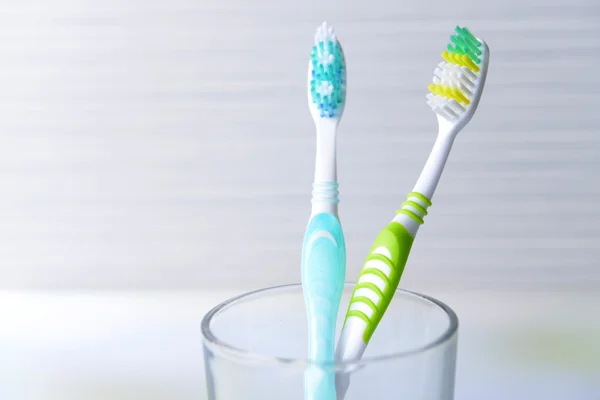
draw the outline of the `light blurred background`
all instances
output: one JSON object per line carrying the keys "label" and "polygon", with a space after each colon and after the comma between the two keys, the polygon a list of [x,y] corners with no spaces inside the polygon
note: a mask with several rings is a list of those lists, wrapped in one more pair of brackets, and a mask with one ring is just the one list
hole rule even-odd
{"label": "light blurred background", "polygon": [[306,103],[306,67],[315,28],[324,19],[335,25],[348,63],[348,98],[339,133],[340,212],[348,246],[348,280],[354,281],[375,235],[392,217],[417,178],[435,138],[437,123],[424,100],[431,74],[454,26],[464,24],[489,43],[492,61],[483,98],[474,119],[458,137],[428,215],[416,241],[401,286],[434,295],[455,309],[462,321],[456,400],[535,399],[600,400],[600,244],[600,127],[599,100],[600,3],[596,0],[393,1],[171,0],[1,0],[0,19],[0,399],[204,399],[199,321],[208,308],[240,291],[300,281],[299,255],[310,207],[315,131]]}

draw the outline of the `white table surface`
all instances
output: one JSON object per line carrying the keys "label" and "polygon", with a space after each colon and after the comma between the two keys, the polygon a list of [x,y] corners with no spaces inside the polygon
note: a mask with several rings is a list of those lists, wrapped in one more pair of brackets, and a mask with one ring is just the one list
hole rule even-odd
{"label": "white table surface", "polygon": [[[205,399],[200,323],[202,317],[209,308],[236,293],[232,292],[5,292],[0,292],[0,400],[120,400],[125,399],[180,400]],[[467,292],[447,292],[431,289],[428,293],[446,302],[458,313],[460,320],[459,360],[456,393],[457,400],[535,400],[600,400],[600,317],[600,294],[571,293]]]}

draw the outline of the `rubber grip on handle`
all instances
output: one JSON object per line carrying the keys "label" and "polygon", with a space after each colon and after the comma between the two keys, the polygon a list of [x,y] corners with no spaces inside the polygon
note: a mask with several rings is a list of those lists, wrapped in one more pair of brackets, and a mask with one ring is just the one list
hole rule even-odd
{"label": "rubber grip on handle", "polygon": [[309,341],[309,356],[314,361],[330,361],[334,359],[335,329],[338,311],[344,284],[346,269],[346,260],[345,241],[341,225],[337,217],[328,213],[320,213],[311,218],[306,231],[302,253],[302,282],[308,317],[309,331],[312,336]]}
{"label": "rubber grip on handle", "polygon": [[[354,289],[344,323],[351,317],[357,317],[365,321],[366,326],[363,336],[364,343],[368,344],[392,299],[397,288],[410,252],[414,239],[402,224],[393,221],[388,224],[379,234],[372,246]],[[353,308],[354,303],[362,303],[372,310],[371,316]],[[383,289],[367,280],[367,275],[372,275],[385,283]],[[365,289],[377,298],[377,303],[365,296],[356,293],[361,289]],[[387,268],[378,268],[377,264],[383,263]]]}
{"label": "rubber grip on handle", "polygon": [[[341,225],[337,217],[328,213],[320,213],[311,218],[307,227],[302,252],[302,283],[307,312],[309,337],[309,357],[312,361],[323,362],[334,362],[335,338],[335,330],[340,302],[345,280],[346,266],[346,260],[345,241]],[[305,378],[305,400],[336,400],[335,371],[326,371],[322,365],[314,365],[307,370]]]}

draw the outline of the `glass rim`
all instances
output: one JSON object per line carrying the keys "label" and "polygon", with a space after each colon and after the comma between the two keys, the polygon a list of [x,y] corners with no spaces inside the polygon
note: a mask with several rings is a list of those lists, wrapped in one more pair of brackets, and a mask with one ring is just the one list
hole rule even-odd
{"label": "glass rim", "polygon": [[[215,316],[243,300],[256,296],[293,289],[302,289],[301,283],[294,283],[267,287],[243,293],[228,299],[215,306],[205,314],[201,322],[201,329],[205,345],[231,358],[238,364],[259,364],[263,366],[276,365],[298,366],[304,368],[311,366],[317,366],[336,370],[362,367],[369,364],[414,356],[443,346],[456,336],[459,324],[458,318],[454,310],[441,301],[427,295],[403,289],[396,289],[395,295],[400,294],[412,296],[431,303],[439,308],[448,317],[449,323],[447,328],[439,335],[425,344],[408,350],[392,352],[375,356],[366,357],[353,361],[341,361],[317,362],[304,358],[288,358],[251,352],[234,346],[218,338],[212,331],[210,324]],[[344,282],[344,288],[354,287],[355,282]]]}

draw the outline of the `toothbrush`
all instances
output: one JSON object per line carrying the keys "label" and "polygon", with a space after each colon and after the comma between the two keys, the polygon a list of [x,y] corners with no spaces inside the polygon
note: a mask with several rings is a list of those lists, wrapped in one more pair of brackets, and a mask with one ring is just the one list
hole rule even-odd
{"label": "toothbrush", "polygon": [[[324,22],[317,29],[308,67],[308,101],[311,114],[315,122],[317,134],[316,149],[316,161],[312,195],[312,210],[305,234],[302,251],[302,263],[301,278],[308,320],[309,344],[309,358],[311,362],[324,363],[333,363],[335,359],[335,329],[346,272],[346,258],[345,241],[338,215],[338,191],[336,159],[336,131],[344,110],[346,90],[346,70],[344,56],[333,27]],[[328,372],[318,368],[309,368],[305,376],[305,399],[335,400],[335,371]]]}
{"label": "toothbrush", "polygon": [[[336,360],[347,362],[360,360],[373,334],[384,314],[397,288],[415,237],[428,208],[457,134],[465,127],[475,113],[481,97],[486,78],[489,61],[489,49],[484,41],[475,37],[467,28],[457,26],[450,38],[451,42],[442,54],[443,60],[434,71],[433,81],[429,86],[427,102],[437,116],[439,132],[431,153],[418,180],[393,220],[380,232],[372,246],[353,292],[336,352]],[[338,399],[343,399],[348,388],[350,380],[348,370],[336,375]]]}

